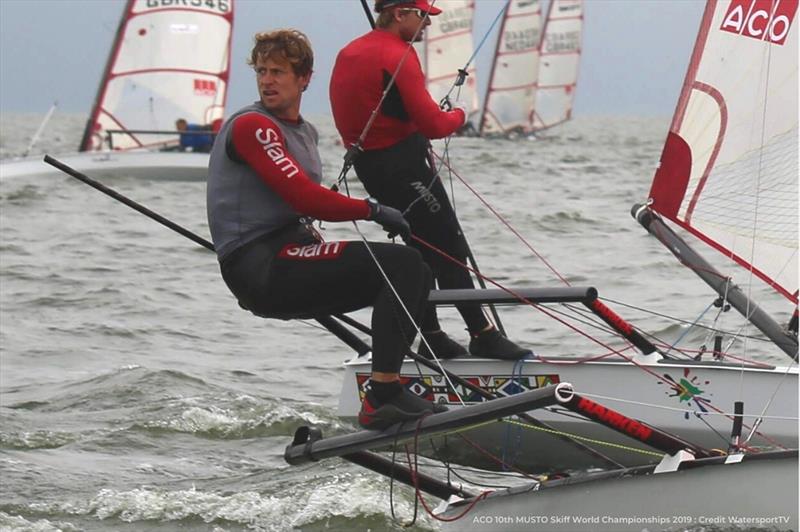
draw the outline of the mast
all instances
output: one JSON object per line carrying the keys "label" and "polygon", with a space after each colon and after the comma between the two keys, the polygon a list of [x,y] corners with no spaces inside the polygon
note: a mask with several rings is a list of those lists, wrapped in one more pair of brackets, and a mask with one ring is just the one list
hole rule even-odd
{"label": "mast", "polygon": [[497,35],[492,62],[490,70],[490,75],[481,109],[481,116],[479,128],[479,135],[483,135],[484,133],[487,117],[488,104],[492,85],[494,81],[495,77],[496,68],[498,53],[505,27],[507,15],[510,7],[510,2],[507,2],[504,9],[502,22]]}
{"label": "mast", "polygon": [[136,0],[128,0],[126,5],[121,15],[111,50],[108,56],[104,70],[100,80],[99,85],[90,115],[87,121],[78,151],[89,151],[91,148],[91,140],[94,128],[100,111],[100,107],[107,85],[107,81],[116,57],[120,48],[125,25],[133,8],[133,5]]}

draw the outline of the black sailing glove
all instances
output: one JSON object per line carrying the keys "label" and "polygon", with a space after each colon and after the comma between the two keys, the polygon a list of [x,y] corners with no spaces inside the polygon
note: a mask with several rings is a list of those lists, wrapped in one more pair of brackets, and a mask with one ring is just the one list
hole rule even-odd
{"label": "black sailing glove", "polygon": [[398,235],[405,241],[409,239],[411,232],[410,226],[399,210],[379,203],[373,198],[368,198],[367,202],[370,208],[370,213],[368,219],[381,225],[384,230],[387,231],[389,238],[393,238]]}

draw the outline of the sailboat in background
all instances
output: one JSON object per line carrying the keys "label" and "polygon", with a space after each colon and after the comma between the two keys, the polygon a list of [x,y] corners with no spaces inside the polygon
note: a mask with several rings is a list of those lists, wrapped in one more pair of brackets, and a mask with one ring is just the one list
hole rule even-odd
{"label": "sailboat in background", "polygon": [[582,44],[583,10],[582,0],[551,0],[539,50],[539,66],[535,105],[532,114],[532,130],[537,131],[558,125],[570,119],[575,95]]}
{"label": "sailboat in background", "polygon": [[488,136],[521,134],[525,135],[562,123],[570,118],[577,81],[583,21],[583,0],[550,0],[543,31],[541,28],[541,5],[539,0],[512,0],[506,7],[495,51],[491,76],[485,99],[480,128],[481,135]]}
{"label": "sailboat in background", "polygon": [[441,0],[436,5],[442,9],[442,14],[430,18],[431,24],[426,28],[424,41],[414,44],[425,75],[427,89],[437,103],[450,93],[450,99],[464,102],[467,106],[468,122],[473,121],[479,107],[475,66],[471,65],[467,70],[467,76],[463,84],[450,92],[459,71],[473,52],[473,39],[472,35],[475,6],[475,0]]}
{"label": "sailboat in background", "polygon": [[[205,180],[207,173],[208,153],[181,151],[176,121],[180,119],[209,128],[203,134],[209,136],[222,121],[227,96],[234,10],[234,0],[215,0],[187,3],[161,3],[144,0],[127,0],[90,117],[87,123],[77,154],[61,156],[62,161],[79,171],[101,176],[130,176],[154,179]],[[2,163],[2,178],[59,172],[37,158]]]}
{"label": "sailboat in background", "polygon": [[506,135],[514,132],[526,134],[532,132],[532,117],[536,101],[537,79],[539,69],[541,32],[541,6],[539,0],[511,0],[506,5],[496,45],[478,133],[484,136]]}

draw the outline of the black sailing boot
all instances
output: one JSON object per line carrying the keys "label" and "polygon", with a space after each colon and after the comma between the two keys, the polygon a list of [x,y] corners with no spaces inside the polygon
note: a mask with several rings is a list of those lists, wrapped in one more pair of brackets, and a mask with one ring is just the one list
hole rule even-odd
{"label": "black sailing boot", "polygon": [[416,419],[427,414],[444,412],[448,410],[446,406],[426,400],[403,387],[399,381],[388,383],[371,383],[362,404],[358,417],[358,422],[361,427],[371,430],[383,430],[397,423]]}
{"label": "black sailing boot", "polygon": [[472,356],[506,360],[518,360],[532,354],[531,350],[519,346],[505,337],[497,329],[493,328],[472,336],[469,346],[469,351]]}
{"label": "black sailing boot", "polygon": [[[467,349],[451,338],[443,331],[439,330],[434,332],[423,332],[422,335],[430,346],[437,358],[444,359],[449,359],[467,355]],[[417,350],[417,354],[428,359],[433,358],[426,342],[421,339]]]}

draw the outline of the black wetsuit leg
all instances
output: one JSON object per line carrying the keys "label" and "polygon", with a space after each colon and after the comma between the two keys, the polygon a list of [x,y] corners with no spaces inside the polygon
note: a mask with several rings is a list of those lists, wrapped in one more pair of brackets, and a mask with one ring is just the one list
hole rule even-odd
{"label": "black wetsuit leg", "polygon": [[[392,290],[387,284],[363,242],[318,242],[302,240],[296,243],[266,239],[246,245],[244,252],[236,253],[222,264],[223,278],[243,307],[262,317],[286,319],[299,318],[304,319],[332,314],[349,312],[372,305],[373,356],[372,371],[395,373],[399,371],[402,361],[416,334],[416,328],[398,302]],[[370,242],[370,247],[397,293],[416,322],[424,310],[432,280],[430,271],[416,250],[400,245]]]}
{"label": "black wetsuit leg", "polygon": [[[415,235],[446,253],[462,263],[466,263],[467,247],[454,211],[441,181],[430,166],[428,158],[428,141],[419,134],[415,134],[392,146],[384,149],[365,151],[357,156],[354,166],[358,176],[368,192],[380,202],[403,211]],[[411,245],[419,250],[430,267],[439,288],[475,288],[468,270],[413,240]],[[457,308],[471,333],[476,333],[484,329],[489,323],[479,304],[458,304]],[[429,305],[422,322],[422,330],[427,331],[438,330],[439,326],[434,305]]]}

